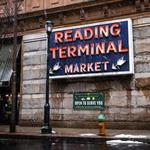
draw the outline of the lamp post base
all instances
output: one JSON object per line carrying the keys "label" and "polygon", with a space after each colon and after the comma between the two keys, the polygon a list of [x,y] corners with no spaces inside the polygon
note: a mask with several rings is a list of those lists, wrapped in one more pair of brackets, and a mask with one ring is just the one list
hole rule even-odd
{"label": "lamp post base", "polygon": [[51,128],[47,126],[43,126],[41,129],[41,133],[44,134],[48,134],[52,133],[52,129]]}

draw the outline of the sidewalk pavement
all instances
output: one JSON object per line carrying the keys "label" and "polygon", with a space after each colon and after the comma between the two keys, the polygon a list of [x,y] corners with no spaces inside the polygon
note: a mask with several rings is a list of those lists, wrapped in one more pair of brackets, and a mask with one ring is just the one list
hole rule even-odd
{"label": "sidewalk pavement", "polygon": [[80,140],[80,139],[88,141],[87,140],[93,141],[91,140],[110,140],[114,139],[131,140],[136,140],[150,143],[150,130],[124,130],[110,129],[106,129],[106,135],[104,136],[99,136],[98,133],[98,129],[93,129],[75,128],[53,128],[53,133],[51,134],[41,134],[41,127],[30,127],[16,126],[16,132],[14,133],[10,133],[9,130],[9,126],[5,125],[0,125],[0,138],[22,138],[35,139],[52,138],[56,140],[62,140],[67,139],[71,140],[72,139],[76,139]]}

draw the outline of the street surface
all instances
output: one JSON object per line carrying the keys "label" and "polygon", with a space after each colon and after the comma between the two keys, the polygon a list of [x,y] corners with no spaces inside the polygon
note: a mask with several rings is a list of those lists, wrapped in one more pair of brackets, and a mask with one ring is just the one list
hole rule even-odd
{"label": "street surface", "polygon": [[96,143],[83,141],[68,142],[64,140],[60,142],[61,141],[56,142],[52,142],[47,140],[23,139],[0,139],[0,150],[150,150],[150,144],[145,143],[136,141],[132,141],[112,140],[104,142],[94,142]]}
{"label": "street surface", "polygon": [[14,133],[10,133],[9,130],[9,126],[1,125],[0,128],[0,150],[150,150],[150,130],[123,130],[107,129],[106,131],[106,135],[104,136],[99,136],[98,133],[98,129],[94,129],[74,128],[53,128],[53,130],[52,134],[41,134],[41,127],[29,127],[17,126],[16,128],[16,132]]}

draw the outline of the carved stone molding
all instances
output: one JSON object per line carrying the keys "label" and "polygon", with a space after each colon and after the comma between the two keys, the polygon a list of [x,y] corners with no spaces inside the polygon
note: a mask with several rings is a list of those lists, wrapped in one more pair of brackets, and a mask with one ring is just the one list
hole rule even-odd
{"label": "carved stone molding", "polygon": [[99,20],[109,18],[124,16],[129,16],[133,14],[138,16],[139,13],[145,13],[149,12],[150,8],[149,0],[115,0],[110,3],[106,2],[106,1],[102,3],[102,0],[101,3],[99,1],[95,1],[87,3],[83,3],[82,5],[78,4],[67,6],[61,7],[57,9],[55,9],[43,10],[30,13],[20,14],[18,16],[19,20],[18,22],[19,26],[18,27],[18,31],[23,34],[27,31],[40,29],[44,29],[44,24],[47,19],[51,19],[54,23],[55,27],[59,26],[63,26],[65,25],[81,23],[86,21],[87,22],[93,20]]}
{"label": "carved stone molding", "polygon": [[136,10],[139,11],[145,11],[145,10],[150,8],[150,0],[135,0]]}
{"label": "carved stone molding", "polygon": [[65,17],[63,13],[59,13],[58,16],[60,23],[61,24],[63,24],[65,20]]}
{"label": "carved stone molding", "polygon": [[85,11],[82,7],[80,10],[80,20],[85,20]]}

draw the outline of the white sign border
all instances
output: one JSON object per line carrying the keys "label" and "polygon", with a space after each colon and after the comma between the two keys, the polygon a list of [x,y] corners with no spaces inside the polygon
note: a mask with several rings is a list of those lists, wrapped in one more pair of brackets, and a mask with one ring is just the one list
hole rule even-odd
{"label": "white sign border", "polygon": [[133,43],[133,37],[132,20],[129,18],[125,18],[127,19],[121,19],[109,21],[100,22],[96,23],[89,24],[76,26],[68,27],[58,28],[53,30],[53,32],[65,30],[80,28],[99,25],[114,23],[126,21],[128,22],[128,35],[129,51],[129,71],[115,72],[108,72],[96,73],[80,74],[66,75],[54,76],[50,76],[49,74],[49,79],[55,79],[72,78],[77,78],[88,77],[86,78],[91,77],[104,76],[108,76],[125,75],[130,75],[134,74],[134,60]]}

